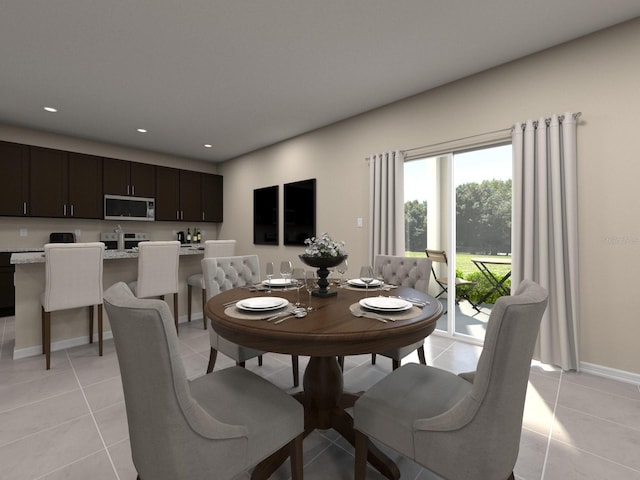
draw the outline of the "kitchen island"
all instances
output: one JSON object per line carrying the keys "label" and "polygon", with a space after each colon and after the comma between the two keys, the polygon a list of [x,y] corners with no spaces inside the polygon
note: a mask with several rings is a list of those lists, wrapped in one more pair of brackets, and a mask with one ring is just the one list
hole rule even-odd
{"label": "kitchen island", "polygon": [[[43,250],[29,249],[29,253],[16,250],[11,254],[11,263],[15,268],[14,280],[15,286],[15,343],[13,357],[15,359],[42,354],[41,319],[41,304],[40,299],[45,287],[45,260]],[[83,308],[53,312],[51,335],[53,351],[88,343],[88,308]],[[137,249],[129,250],[105,250],[103,268],[103,286],[105,290],[119,281],[130,282],[137,279]],[[179,277],[179,306],[180,318],[186,321],[187,299],[187,279],[190,275],[201,272],[201,260],[205,251],[197,246],[189,246],[180,248]],[[113,337],[105,310],[104,339]],[[192,303],[196,310],[200,304],[199,297]],[[192,320],[200,318],[200,314],[194,312]],[[98,332],[94,332],[95,340]]]}

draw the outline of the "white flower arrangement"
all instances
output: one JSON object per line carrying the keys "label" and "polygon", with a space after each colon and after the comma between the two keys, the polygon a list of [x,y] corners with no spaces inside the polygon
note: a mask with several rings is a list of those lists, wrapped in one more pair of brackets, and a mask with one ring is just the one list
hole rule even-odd
{"label": "white flower arrangement", "polygon": [[304,242],[306,246],[304,255],[311,257],[332,257],[345,256],[346,254],[344,248],[345,242],[343,241],[337,242],[331,239],[331,238],[327,233],[323,233],[318,237],[307,238]]}

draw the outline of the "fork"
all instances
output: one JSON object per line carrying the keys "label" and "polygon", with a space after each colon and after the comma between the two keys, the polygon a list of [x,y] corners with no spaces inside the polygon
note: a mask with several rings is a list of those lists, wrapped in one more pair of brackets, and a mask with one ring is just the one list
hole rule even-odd
{"label": "fork", "polygon": [[[359,317],[364,317],[374,319],[379,321],[383,323],[387,323],[388,321],[386,318],[379,315],[371,312],[358,311],[356,312],[352,312],[354,316]],[[395,319],[391,319],[389,320],[395,321]]]}

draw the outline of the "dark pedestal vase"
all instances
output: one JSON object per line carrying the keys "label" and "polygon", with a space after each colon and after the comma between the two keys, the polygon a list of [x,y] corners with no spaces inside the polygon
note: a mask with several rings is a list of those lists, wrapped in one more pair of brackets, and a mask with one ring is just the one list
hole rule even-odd
{"label": "dark pedestal vase", "polygon": [[304,264],[317,269],[319,289],[312,293],[313,296],[322,297],[328,297],[338,295],[336,290],[331,291],[327,288],[329,284],[327,278],[329,274],[329,269],[338,266],[348,255],[329,257],[320,257],[301,254],[299,257]]}

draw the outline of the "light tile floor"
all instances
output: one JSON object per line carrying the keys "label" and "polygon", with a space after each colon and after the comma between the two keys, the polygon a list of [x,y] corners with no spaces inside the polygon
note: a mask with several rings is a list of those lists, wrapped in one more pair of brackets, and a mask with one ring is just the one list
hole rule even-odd
{"label": "light tile floor", "polygon": [[[0,318],[0,478],[10,480],[34,479],[59,480],[90,479],[95,480],[135,480],[136,473],[131,460],[125,411],[116,355],[112,341],[106,341],[104,357],[98,357],[96,344],[54,352],[51,371],[44,370],[44,358],[40,356],[12,361],[14,318]],[[540,365],[532,366],[526,403],[520,453],[515,471],[518,480],[592,479],[597,480],[640,480],[640,387],[585,374],[565,373]],[[319,431],[309,436],[304,443],[304,474],[307,479],[353,479],[353,448],[333,431]],[[428,364],[458,372],[474,369],[481,349],[476,346],[433,335],[425,342]],[[179,339],[186,371],[191,379],[204,374],[208,357],[209,341],[200,321],[182,325]],[[354,391],[365,390],[391,370],[390,361],[380,357],[376,365],[371,365],[369,355],[346,357],[344,378],[346,390]],[[290,358],[284,355],[268,354],[260,368],[255,360],[248,362],[248,368],[289,391],[293,391]],[[438,478],[409,460],[389,451],[400,467],[403,480],[432,480]],[[285,480],[290,477],[288,464],[284,464],[272,477],[276,480]],[[216,368],[226,368],[234,363],[220,355]],[[369,469],[368,478],[382,479],[376,471]],[[405,361],[417,361],[416,354]],[[300,364],[303,369],[307,359],[303,357]],[[250,478],[247,472],[240,479]]]}

